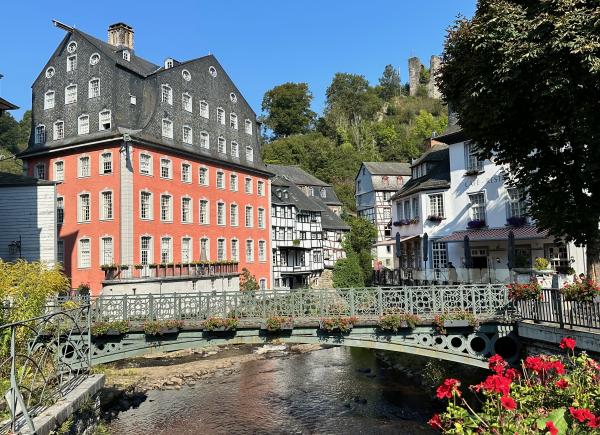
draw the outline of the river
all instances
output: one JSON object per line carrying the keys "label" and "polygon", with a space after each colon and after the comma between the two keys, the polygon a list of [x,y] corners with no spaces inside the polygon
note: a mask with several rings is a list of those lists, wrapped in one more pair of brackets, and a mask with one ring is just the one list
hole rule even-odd
{"label": "river", "polygon": [[180,390],[149,390],[147,399],[137,408],[122,412],[107,426],[111,434],[298,434],[423,434],[433,433],[425,423],[435,411],[436,405],[429,395],[401,376],[397,371],[387,369],[380,364],[371,350],[340,347],[246,362],[239,371],[227,376],[203,380],[192,387],[185,387]]}

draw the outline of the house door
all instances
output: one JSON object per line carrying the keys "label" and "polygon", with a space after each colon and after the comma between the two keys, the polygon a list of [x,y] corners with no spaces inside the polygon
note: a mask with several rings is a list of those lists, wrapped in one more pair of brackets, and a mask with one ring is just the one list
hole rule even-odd
{"label": "house door", "polygon": [[473,273],[472,277],[475,282],[489,282],[488,252],[487,247],[483,248],[471,248],[472,264]]}

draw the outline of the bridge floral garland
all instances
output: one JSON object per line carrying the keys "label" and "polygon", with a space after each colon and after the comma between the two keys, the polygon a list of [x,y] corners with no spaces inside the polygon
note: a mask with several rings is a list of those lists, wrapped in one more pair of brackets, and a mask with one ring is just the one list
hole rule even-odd
{"label": "bridge floral garland", "polygon": [[538,283],[533,281],[528,283],[513,283],[506,286],[509,290],[508,296],[510,300],[516,301],[531,300],[541,300],[542,290],[541,285]]}
{"label": "bridge floral garland", "polygon": [[521,371],[509,368],[506,362],[497,354],[489,359],[489,367],[492,372],[482,383],[469,387],[472,391],[483,396],[479,410],[475,411],[462,395],[460,381],[456,379],[447,379],[437,388],[437,398],[449,401],[445,412],[433,416],[427,423],[433,428],[447,434],[546,434],[555,435],[600,433],[600,364],[582,352],[577,356],[574,351],[576,344],[574,339],[564,338],[559,346],[567,352],[567,357],[547,356],[529,356],[522,363]]}
{"label": "bridge floral garland", "polygon": [[592,302],[596,296],[600,296],[600,286],[592,280],[586,280],[582,282],[566,283],[561,291],[566,301],[588,302]]}

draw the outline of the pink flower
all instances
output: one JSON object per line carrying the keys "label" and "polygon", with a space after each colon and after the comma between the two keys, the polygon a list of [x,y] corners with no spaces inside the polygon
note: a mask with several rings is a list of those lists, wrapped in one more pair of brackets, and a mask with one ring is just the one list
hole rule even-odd
{"label": "pink flower", "polygon": [[451,398],[455,392],[460,398],[461,393],[457,388],[461,385],[459,380],[451,378],[447,378],[443,383],[443,384],[438,387],[437,392],[437,398],[440,399],[447,398]]}
{"label": "pink flower", "polygon": [[574,349],[576,345],[576,340],[566,337],[562,339],[560,345],[558,346],[562,349],[565,349],[574,350]]}
{"label": "pink flower", "polygon": [[439,414],[436,413],[431,419],[427,422],[429,426],[435,429],[443,429],[441,420]]}
{"label": "pink flower", "polygon": [[516,403],[511,397],[507,396],[502,396],[501,399],[501,403],[504,408],[508,410],[512,410],[516,409]]}
{"label": "pink flower", "polygon": [[558,430],[552,421],[547,421],[545,425],[548,430],[550,433],[550,435],[556,435],[558,434]]}
{"label": "pink flower", "polygon": [[561,378],[561,379],[555,382],[555,386],[560,389],[564,389],[568,387],[569,383],[567,379]]}

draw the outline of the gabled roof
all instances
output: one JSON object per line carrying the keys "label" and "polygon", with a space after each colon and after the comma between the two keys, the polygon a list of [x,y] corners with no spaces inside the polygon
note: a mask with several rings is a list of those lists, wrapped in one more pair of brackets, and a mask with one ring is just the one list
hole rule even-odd
{"label": "gabled roof", "polygon": [[[272,182],[272,187],[275,186],[272,190],[271,201],[273,204],[288,205],[294,205],[298,210],[305,211],[310,211],[321,212],[328,210],[326,206],[314,199],[305,195],[303,191],[296,185],[292,182],[288,182],[282,177],[276,177]],[[287,190],[288,195],[285,197],[279,193],[280,187],[282,191]]]}
{"label": "gabled roof", "polygon": [[53,185],[57,184],[56,182],[42,179],[15,174],[4,172],[0,172],[0,187],[24,186],[47,185]]}
{"label": "gabled roof", "polygon": [[362,163],[372,175],[411,175],[410,167],[410,163],[398,162],[362,162]]}
{"label": "gabled roof", "polygon": [[14,110],[19,108],[19,107],[0,97],[0,111],[9,110]]}
{"label": "gabled roof", "polygon": [[316,186],[332,186],[326,183],[310,174],[297,165],[286,165],[268,164],[267,167],[278,175],[288,179],[297,185]]}
{"label": "gabled roof", "polygon": [[327,209],[321,213],[321,223],[323,229],[336,229],[345,230],[349,231],[350,229],[349,225],[344,222],[339,216],[329,209]]}
{"label": "gabled roof", "polygon": [[391,198],[392,200],[408,196],[421,191],[437,189],[448,189],[450,185],[449,150],[447,145],[443,144],[436,144],[415,162],[414,165],[426,162],[432,164],[428,166],[427,174],[418,178],[412,178],[395,194]]}
{"label": "gabled roof", "polygon": [[441,135],[435,137],[435,140],[448,144],[458,143],[466,140],[466,136],[462,128],[459,124],[450,124],[447,128]]}

